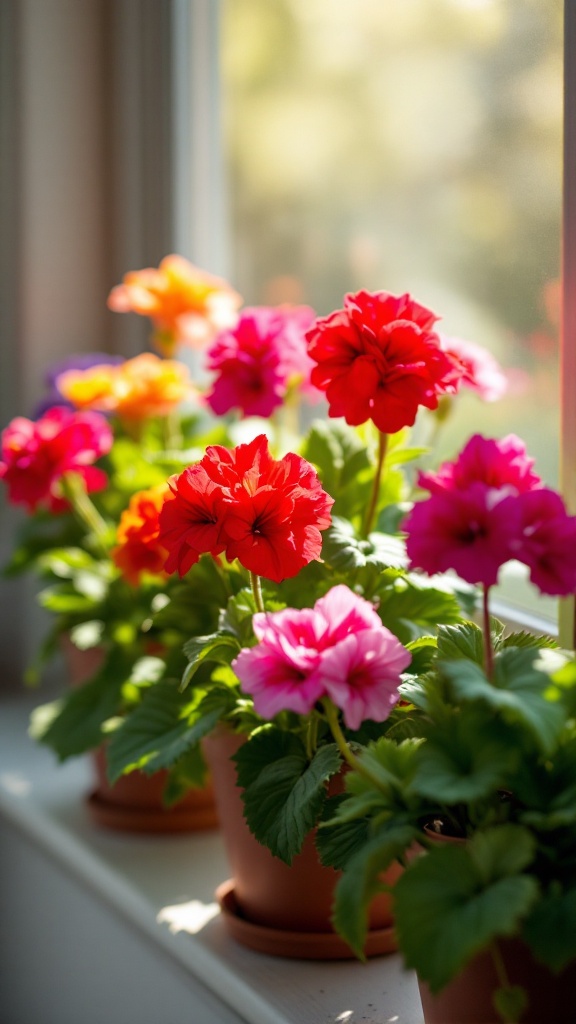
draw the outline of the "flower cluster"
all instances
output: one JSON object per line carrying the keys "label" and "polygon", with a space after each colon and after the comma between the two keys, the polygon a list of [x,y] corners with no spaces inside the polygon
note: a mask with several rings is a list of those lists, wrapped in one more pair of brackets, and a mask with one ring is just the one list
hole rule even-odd
{"label": "flower cluster", "polygon": [[430,492],[430,498],[415,504],[404,525],[408,535],[407,549],[413,565],[431,574],[454,569],[463,579],[489,587],[496,583],[500,568],[512,558],[529,566],[532,581],[544,594],[561,595],[573,593],[576,588],[576,517],[569,515],[561,498],[556,492],[544,486],[542,480],[533,470],[533,463],[520,439],[512,435],[498,441],[476,435],[471,438],[455,461],[443,464],[437,473],[420,473],[419,484]]}
{"label": "flower cluster", "polygon": [[255,614],[253,622],[254,632],[259,642],[256,647],[243,649],[232,664],[244,691],[252,695],[257,713],[270,720],[280,711],[291,710],[299,714],[309,714],[323,697],[328,697],[342,710],[345,724],[351,729],[358,729],[364,720],[384,721],[397,702],[400,674],[410,662],[411,654],[383,624],[371,603],[355,594],[346,585],[336,585],[310,608]]}
{"label": "flower cluster", "polygon": [[317,320],[307,334],[310,355],[317,364],[312,371],[311,382],[327,395],[330,416],[343,416],[350,425],[359,425],[371,420],[382,433],[391,434],[414,424],[419,407],[436,409],[440,394],[454,391],[462,374],[461,364],[442,349],[439,337],[433,329],[438,317],[430,310],[413,300],[410,295],[395,296],[385,292],[370,293],[362,291],[346,296],[344,308]]}
{"label": "flower cluster", "polygon": [[217,330],[225,329],[234,323],[241,298],[225,281],[194,266],[179,255],[169,255],[162,260],[158,268],[148,268],[126,274],[122,284],[112,289],[108,301],[109,308],[116,312],[135,312],[151,319],[154,329],[154,343],[162,353],[170,355],[178,344],[186,344],[196,347],[205,344]]}
{"label": "flower cluster", "polygon": [[321,556],[321,531],[330,526],[330,509],[334,500],[323,490],[314,468],[304,459],[292,452],[277,461],[270,454],[266,435],[259,435],[250,443],[229,450],[221,446],[210,446],[201,461],[187,468],[169,483],[173,497],[165,503],[160,515],[160,541],[168,550],[167,571],[185,575],[204,552],[216,556],[224,553],[229,561],[236,559],[249,571],[277,582],[296,575],[309,562]]}
{"label": "flower cluster", "polygon": [[115,414],[121,419],[128,421],[140,421],[160,416],[164,416],[194,394],[187,366],[176,360],[164,360],[151,353],[145,353],[117,364],[105,363],[93,365],[86,369],[69,369],[56,378],[56,386],[64,398],[74,407],[80,409],[91,409]]}
{"label": "flower cluster", "polygon": [[106,419],[92,412],[75,413],[64,407],[54,406],[36,421],[21,417],[16,417],[2,433],[0,475],[7,487],[10,501],[25,505],[30,513],[44,505],[53,513],[67,506],[62,491],[62,478],[72,473],[81,478],[87,492],[102,490],[107,484],[106,474],[93,464],[103,455],[109,452],[112,445],[112,433]]}
{"label": "flower cluster", "polygon": [[159,516],[169,489],[165,483],[138,492],[131,497],[128,508],[122,512],[116,536],[118,541],[111,553],[111,557],[127,581],[136,587],[139,583],[143,573],[165,576],[164,568],[168,552],[159,539]]}
{"label": "flower cluster", "polygon": [[217,374],[206,396],[206,401],[214,413],[221,415],[237,408],[242,415],[268,417],[283,403],[291,387],[302,385],[309,396],[313,397],[319,393],[309,383],[312,361],[307,353],[305,334],[315,315],[310,307],[247,307],[243,309],[235,326],[219,334],[208,352],[207,368]]}

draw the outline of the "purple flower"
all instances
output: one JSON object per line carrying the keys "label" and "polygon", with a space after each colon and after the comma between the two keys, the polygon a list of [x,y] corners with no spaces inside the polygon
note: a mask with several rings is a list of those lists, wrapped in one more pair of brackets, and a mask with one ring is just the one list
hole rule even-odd
{"label": "purple flower", "polygon": [[64,398],[57,386],[57,380],[60,375],[70,370],[85,370],[97,365],[118,365],[124,362],[124,357],[111,355],[107,353],[93,352],[89,353],[78,353],[50,365],[46,370],[44,376],[44,383],[49,393],[38,402],[33,414],[33,419],[39,419],[50,408],[55,405],[64,406],[71,409],[75,407]]}

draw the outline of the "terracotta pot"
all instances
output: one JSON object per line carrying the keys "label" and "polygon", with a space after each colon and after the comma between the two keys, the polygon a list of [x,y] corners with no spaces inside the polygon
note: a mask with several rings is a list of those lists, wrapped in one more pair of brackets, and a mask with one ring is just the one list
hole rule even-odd
{"label": "terracotta pot", "polygon": [[[335,886],[340,873],[320,864],[314,842],[314,832],[307,835],[302,852],[288,866],[258,842],[249,830],[244,818],[241,791],[236,782],[236,766],[230,759],[245,739],[222,730],[215,732],[204,741],[204,751],[211,772],[224,842],[233,878],[218,889],[218,897],[226,923],[232,935],[243,944],[266,953],[310,959],[341,959],[355,957],[349,947],[335,932],[330,922]],[[370,932],[365,951],[368,956],[396,950],[392,921],[390,895],[382,893],[374,900],[370,918]],[[392,869],[386,879],[392,885],[401,871],[399,866]]]}
{"label": "terracotta pot", "polygon": [[91,679],[102,667],[106,651],[101,645],[83,651],[74,645],[68,634],[63,634],[60,638],[60,646],[66,667],[69,686],[74,689],[78,688]]}
{"label": "terracotta pot", "polygon": [[[576,1017],[576,963],[572,963],[559,975],[555,975],[534,959],[528,947],[519,939],[505,939],[498,942],[509,980],[512,985],[518,985],[526,990],[529,1002],[527,1009],[520,1019],[521,1024],[573,1024]],[[492,1002],[492,995],[499,985],[492,958],[487,951],[474,958],[461,974],[438,994],[433,995],[426,984],[419,980],[419,986],[425,1024],[502,1024]]]}
{"label": "terracotta pot", "polygon": [[[520,1019],[521,1024],[572,1024],[576,1018],[576,962],[569,965],[560,975],[556,975],[535,960],[529,947],[519,938],[497,940],[510,984],[524,987],[528,997],[528,1007]],[[501,1024],[501,1019],[493,1006],[492,995],[500,985],[492,957],[487,951],[476,956],[461,973],[438,994],[433,995],[425,982],[418,980],[425,1024]],[[428,838],[439,843],[466,843],[465,839],[444,835],[425,827]]]}
{"label": "terracotta pot", "polygon": [[[123,776],[113,785],[108,782],[105,747],[103,746],[92,752],[96,786],[87,798],[87,806],[91,817],[98,825],[122,831],[153,833],[169,833],[198,831],[219,827],[212,785],[189,790],[180,802],[167,808],[162,798],[168,772],[161,771],[149,776],[137,770]],[[90,680],[102,666],[105,656],[105,648],[97,647],[86,650],[79,650],[66,634],[61,637],[61,646],[68,672],[70,686],[77,689]]]}
{"label": "terracotta pot", "polygon": [[212,785],[188,790],[182,800],[169,807],[164,804],[162,796],[167,779],[167,771],[161,771],[148,775],[139,771],[130,772],[112,785],[108,782],[105,746],[91,752],[96,778],[96,787],[87,799],[88,810],[93,820],[99,825],[119,830],[152,833],[166,833],[199,831],[218,827],[218,819]]}

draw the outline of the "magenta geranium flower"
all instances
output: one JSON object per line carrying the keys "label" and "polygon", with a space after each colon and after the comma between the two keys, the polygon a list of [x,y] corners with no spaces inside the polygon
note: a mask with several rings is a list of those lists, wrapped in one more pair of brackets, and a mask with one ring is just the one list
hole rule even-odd
{"label": "magenta geranium flower", "polygon": [[567,595],[576,592],[576,517],[568,515],[563,501],[559,494],[545,487],[522,495],[518,502],[521,518],[522,537],[513,543],[513,556],[529,567],[531,580],[542,593],[550,595]]}
{"label": "magenta geranium flower", "polygon": [[429,499],[416,503],[403,525],[407,535],[407,550],[412,567],[422,569],[431,575],[454,569],[462,579],[472,584],[492,585],[496,583],[501,566],[514,557],[511,543],[521,535],[520,510],[510,497],[502,497],[502,493],[481,483],[474,483],[465,491],[446,489],[433,494]]}
{"label": "magenta geranium flower", "polygon": [[318,391],[310,385],[310,375],[313,364],[307,352],[305,333],[315,314],[308,306],[295,307],[248,307],[243,310],[235,327],[220,334],[208,352],[208,369],[217,374],[205,401],[218,416],[237,408],[243,416],[253,415],[268,417],[283,401],[291,385],[298,384],[308,393]]}
{"label": "magenta geranium flower", "polygon": [[383,722],[397,702],[400,674],[410,662],[412,656],[382,623],[372,605],[344,585],[338,585],[317,601],[312,609],[288,610],[254,615],[254,631],[259,641],[255,647],[242,650],[232,665],[245,691],[253,696],[256,712],[268,720],[283,709],[308,714],[322,697],[327,696],[342,710],[345,723],[349,728],[357,729],[365,718]]}
{"label": "magenta geranium flower", "polygon": [[105,418],[98,413],[88,412],[72,412],[67,408],[55,406],[36,421],[17,416],[2,433],[1,446],[0,476],[7,485],[10,502],[24,504],[31,513],[40,505],[45,505],[52,511],[58,511],[67,506],[60,493],[59,482],[64,474],[73,472],[81,477],[88,492],[100,490],[106,486],[108,476],[92,463],[110,451],[112,444],[112,432]]}
{"label": "magenta geranium flower", "polygon": [[436,473],[428,472],[419,474],[418,484],[432,493],[457,490],[466,491],[471,485],[479,483],[493,489],[501,489],[510,495],[529,491],[542,486],[542,479],[533,471],[534,459],[528,456],[523,442],[515,435],[511,434],[501,439],[488,439],[479,434],[473,435],[453,462],[445,462]]}
{"label": "magenta geranium flower", "polygon": [[555,492],[544,487],[542,481],[533,470],[533,459],[529,458],[521,440],[512,434],[500,441],[476,435],[468,443],[455,461],[443,464],[438,473],[420,473],[419,483],[431,492],[430,498],[415,505],[405,521],[408,553],[412,566],[433,574],[453,569],[468,582],[489,587],[496,583],[500,568],[511,559],[519,560],[530,568],[532,581],[543,593],[561,595],[576,591],[576,517],[568,515],[561,497]]}

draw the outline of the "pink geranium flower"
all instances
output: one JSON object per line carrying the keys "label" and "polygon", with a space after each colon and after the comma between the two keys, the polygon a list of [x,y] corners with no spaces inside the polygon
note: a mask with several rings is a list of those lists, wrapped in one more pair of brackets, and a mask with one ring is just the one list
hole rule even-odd
{"label": "pink geranium flower", "polygon": [[351,633],[333,647],[325,651],[317,671],[321,678],[327,694],[335,705],[342,710],[344,721],[348,728],[357,730],[366,719],[380,722],[386,720],[399,699],[398,687],[401,672],[410,664],[411,655],[390,632],[381,625],[379,629],[368,629],[355,633]]}
{"label": "pink geranium flower", "polygon": [[59,481],[65,473],[75,473],[81,477],[88,492],[102,490],[107,484],[107,475],[92,463],[110,451],[112,444],[112,432],[105,418],[101,414],[90,412],[73,412],[64,407],[54,406],[35,422],[19,416],[15,418],[2,433],[1,446],[0,477],[7,484],[10,501],[25,505],[31,513],[43,504],[53,511],[59,511],[67,506],[60,493]]}
{"label": "pink geranium flower", "polygon": [[479,394],[482,399],[488,402],[492,402],[501,399],[508,389],[508,380],[494,356],[487,349],[477,344],[460,338],[450,337],[439,334],[442,349],[455,361],[460,370],[459,382],[461,386],[465,386]]}
{"label": "pink geranium flower", "polygon": [[235,327],[220,334],[208,352],[208,369],[216,373],[216,377],[206,397],[207,404],[218,416],[237,408],[243,416],[253,415],[267,417],[282,403],[291,385],[297,383],[306,391],[318,393],[310,384],[310,374],[313,364],[306,350],[305,332],[315,315],[310,307],[296,307],[248,307],[243,310]]}
{"label": "pink geranium flower", "polygon": [[245,691],[253,696],[256,712],[268,720],[283,709],[308,714],[322,697],[327,696],[342,710],[345,723],[349,728],[357,729],[365,718],[383,722],[397,702],[400,674],[410,662],[411,655],[382,623],[372,605],[344,585],[338,585],[317,601],[312,609],[288,610],[254,615],[254,631],[259,641],[255,647],[242,650],[232,665]]}

